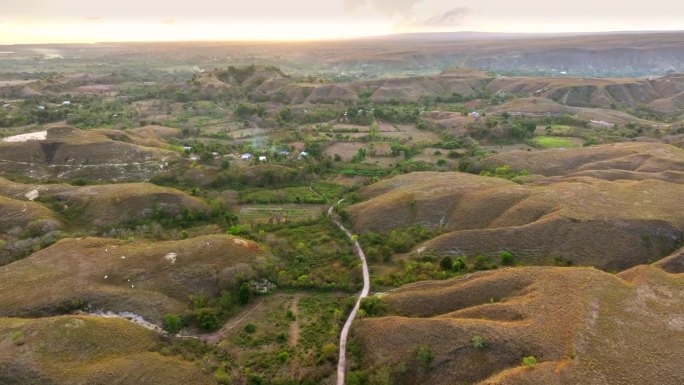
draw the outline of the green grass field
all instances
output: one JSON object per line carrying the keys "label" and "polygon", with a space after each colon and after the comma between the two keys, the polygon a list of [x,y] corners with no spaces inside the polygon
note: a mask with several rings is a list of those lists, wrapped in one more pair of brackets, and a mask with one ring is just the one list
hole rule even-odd
{"label": "green grass field", "polygon": [[303,221],[317,217],[324,209],[324,205],[298,204],[283,204],[281,205],[246,205],[240,206],[238,215],[240,219],[241,223],[266,223],[272,218],[281,216],[289,221]]}
{"label": "green grass field", "polygon": [[534,146],[545,149],[552,148],[573,148],[578,146],[571,140],[566,138],[545,136],[539,136],[532,139],[531,141]]}

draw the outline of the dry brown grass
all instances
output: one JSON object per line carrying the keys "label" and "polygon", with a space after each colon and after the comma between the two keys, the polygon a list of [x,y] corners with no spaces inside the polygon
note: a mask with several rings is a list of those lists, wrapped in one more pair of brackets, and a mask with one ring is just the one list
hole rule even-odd
{"label": "dry brown grass", "polygon": [[5,197],[0,195],[0,239],[9,230],[17,227],[23,230],[30,223],[38,220],[47,219],[55,220],[55,214],[43,206],[34,202],[22,201]]}
{"label": "dry brown grass", "polygon": [[[173,152],[152,147],[145,147],[123,141],[130,137],[123,132],[103,130],[83,131],[67,126],[55,126],[48,129],[47,140],[18,143],[0,143],[0,172],[21,174],[39,179],[54,178],[87,178],[97,180],[130,181],[146,180],[164,168],[170,160],[177,159],[178,155]],[[148,140],[140,137],[141,142]]]}
{"label": "dry brown grass", "polygon": [[525,95],[549,98],[565,105],[583,107],[594,107],[611,108],[615,104],[621,105],[636,106],[650,103],[661,110],[670,113],[681,111],[681,99],[684,94],[684,77],[675,75],[650,80],[629,78],[542,78],[520,77],[499,77],[490,82],[486,89],[493,93],[505,92],[511,94]]}
{"label": "dry brown grass", "polygon": [[0,216],[0,223],[5,217],[9,221],[17,220],[16,226],[23,226],[31,220],[56,217],[55,213],[42,205],[28,200],[26,194],[35,190],[38,194],[37,200],[54,203],[53,208],[70,218],[75,226],[102,227],[115,225],[126,222],[151,219],[156,210],[163,215],[172,216],[182,213],[183,210],[202,211],[207,214],[212,210],[204,201],[172,188],[162,187],[147,183],[133,183],[98,185],[79,187],[63,184],[30,184],[16,183],[0,178],[0,205],[7,207]]}
{"label": "dry brown grass", "polygon": [[424,244],[427,250],[435,250],[438,254],[495,255],[504,250],[512,252],[522,264],[547,264],[555,262],[553,257],[562,257],[578,264],[620,270],[668,255],[681,240],[684,229],[684,204],[681,200],[682,185],[655,180],[629,181],[607,181],[588,177],[551,180],[542,179],[533,184],[521,185],[505,180],[458,173],[413,173],[380,182],[363,190],[362,194],[367,200],[350,208],[356,231],[384,231],[419,224],[430,227],[440,227],[448,232]]}
{"label": "dry brown grass", "polygon": [[[136,313],[154,322],[159,322],[166,312],[182,313],[188,309],[190,294],[203,293],[211,297],[217,295],[221,289],[236,284],[237,280],[255,275],[259,268],[271,262],[266,253],[258,244],[230,236],[215,235],[170,242],[125,242],[100,238],[66,239],[25,259],[0,268],[0,286],[4,294],[0,300],[0,314],[10,316],[51,315],[66,311],[76,302],[86,302],[91,310],[99,310]],[[169,253],[177,253],[174,263],[164,257]]]}
{"label": "dry brown grass", "polygon": [[122,319],[105,319],[81,316],[66,316],[40,319],[22,319],[0,318],[0,382],[12,384],[42,384],[46,383],[77,384],[130,384],[134,383],[157,384],[183,383],[212,384],[216,382],[198,367],[177,357],[165,357],[153,351],[159,342],[157,334]]}
{"label": "dry brown grass", "polygon": [[[678,353],[684,345],[684,325],[681,315],[684,310],[684,281],[681,275],[671,275],[653,267],[644,266],[624,273],[618,277],[592,269],[564,268],[518,268],[473,274],[450,281],[416,283],[393,291],[384,297],[391,315],[380,318],[365,318],[356,324],[354,332],[363,349],[366,369],[388,367],[401,374],[395,376],[395,384],[665,384],[678,384],[684,381],[684,358]],[[421,345],[429,346],[434,358],[427,369],[420,368],[414,350]],[[534,355],[540,363],[535,369],[521,368],[521,358]],[[482,336],[487,346],[483,349],[474,348],[470,340],[475,335]]]}
{"label": "dry brown grass", "polygon": [[667,144],[640,142],[631,142],[572,149],[554,149],[531,153],[522,151],[518,151],[492,156],[473,168],[474,172],[484,168],[491,168],[507,165],[512,167],[515,171],[526,170],[532,174],[540,174],[546,176],[591,176],[608,180],[619,179],[659,179],[677,183],[684,183],[684,150]]}

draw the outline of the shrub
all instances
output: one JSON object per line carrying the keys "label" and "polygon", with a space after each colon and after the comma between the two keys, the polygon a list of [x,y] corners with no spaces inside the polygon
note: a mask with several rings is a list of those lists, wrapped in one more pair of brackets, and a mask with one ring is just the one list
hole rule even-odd
{"label": "shrub", "polygon": [[503,251],[499,254],[501,265],[506,266],[512,266],[516,263],[515,262],[513,254],[507,251]]}
{"label": "shrub", "polygon": [[454,263],[450,257],[446,256],[440,260],[440,266],[444,271],[452,270],[454,266]]}
{"label": "shrub", "polygon": [[529,368],[534,368],[537,363],[537,361],[535,357],[533,356],[527,356],[522,359],[522,363]]}
{"label": "shrub", "polygon": [[387,305],[383,302],[381,298],[375,296],[371,296],[373,297],[362,298],[360,308],[369,316],[379,316],[384,314],[387,309]]}
{"label": "shrub", "polygon": [[181,330],[183,326],[181,318],[179,315],[171,313],[164,315],[163,326],[164,330],[171,334],[177,334]]}
{"label": "shrub", "polygon": [[245,282],[240,287],[238,292],[238,296],[240,304],[245,305],[251,300],[252,294],[251,288],[249,284]]}
{"label": "shrub", "polygon": [[466,268],[466,262],[464,257],[459,257],[453,262],[452,266],[452,270],[455,272],[459,272],[463,269]]}
{"label": "shrub", "polygon": [[276,338],[279,343],[285,343],[287,340],[287,335],[284,333],[279,333]]}
{"label": "shrub", "polygon": [[338,350],[338,346],[336,344],[332,343],[328,343],[322,346],[321,352],[323,357],[331,361],[336,359],[337,354]]}
{"label": "shrub", "polygon": [[17,346],[23,345],[25,341],[24,340],[24,335],[22,331],[15,331],[10,334],[10,338],[13,344]]}
{"label": "shrub", "polygon": [[487,270],[494,269],[495,267],[491,262],[491,258],[481,255],[479,255],[474,258],[473,267],[474,270]]}
{"label": "shrub", "polygon": [[244,327],[244,331],[247,333],[251,334],[255,332],[256,330],[256,325],[252,324],[254,323],[249,323]]}
{"label": "shrub", "polygon": [[216,380],[219,384],[226,385],[231,383],[230,377],[227,373],[223,368],[219,367],[220,368],[217,368],[214,374],[214,376]]}
{"label": "shrub", "polygon": [[289,353],[285,351],[282,351],[277,354],[277,358],[280,363],[284,363],[288,360],[289,356]]}
{"label": "shrub", "polygon": [[476,335],[472,337],[471,341],[473,348],[477,349],[481,349],[485,347],[485,343],[484,339],[480,336],[478,335]]}
{"label": "shrub", "polygon": [[220,325],[220,321],[217,313],[215,309],[209,308],[204,308],[197,311],[197,323],[200,328],[206,331],[212,331],[217,329]]}
{"label": "shrub", "polygon": [[428,346],[420,345],[416,350],[416,356],[421,365],[425,368],[429,367],[432,362],[434,358],[432,353],[429,347]]}

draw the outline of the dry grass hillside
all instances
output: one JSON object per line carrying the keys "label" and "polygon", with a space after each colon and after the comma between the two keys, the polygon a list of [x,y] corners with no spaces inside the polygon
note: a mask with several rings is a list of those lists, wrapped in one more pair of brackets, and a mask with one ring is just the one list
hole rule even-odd
{"label": "dry grass hillside", "polygon": [[342,101],[349,102],[359,101],[362,94],[367,94],[368,99],[376,103],[386,103],[393,100],[403,102],[417,102],[422,97],[451,96],[456,93],[465,96],[473,96],[483,91],[488,82],[494,77],[486,72],[470,69],[454,69],[445,71],[433,76],[393,78],[342,83],[326,83],[312,82],[308,79],[300,79],[286,76],[282,72],[267,68],[255,67],[254,73],[243,79],[238,79],[224,71],[216,71],[202,75],[197,82],[202,90],[236,92],[236,88],[241,88],[257,100],[269,100],[280,101],[285,98],[292,103],[334,103]]}
{"label": "dry grass hillside", "polygon": [[683,240],[684,224],[684,203],[681,199],[682,185],[655,180],[631,181],[627,180],[609,181],[586,177],[551,181],[543,179],[535,184],[519,185],[508,180],[457,173],[441,173],[427,172],[409,174],[382,181],[363,190],[361,195],[368,200],[349,208],[357,233],[369,230],[384,232],[417,224],[429,227],[442,227],[446,233],[427,242],[421,250],[433,250],[440,254],[473,256],[479,254],[494,256],[505,250],[512,252],[524,264],[542,264],[553,263],[553,257],[561,257],[576,264],[621,270],[651,260],[657,260],[669,254]]}
{"label": "dry grass hillside", "polygon": [[179,129],[160,126],[149,125],[147,126],[141,127],[124,131],[111,129],[103,129],[91,130],[90,132],[101,134],[115,141],[125,142],[145,147],[154,147],[163,148],[169,145],[163,139],[173,138],[177,138],[181,136],[181,132]]}
{"label": "dry grass hillside", "polygon": [[56,222],[55,216],[53,212],[41,205],[33,202],[22,201],[5,197],[0,195],[0,239],[10,231],[18,227],[21,233],[29,224],[44,220],[51,220]]}
{"label": "dry grass hillside", "polygon": [[548,98],[565,105],[580,107],[592,107],[611,108],[616,105],[630,106],[651,105],[666,113],[676,113],[682,111],[682,100],[684,96],[684,77],[680,73],[662,77],[645,79],[623,78],[541,78],[519,77],[499,77],[488,84],[487,88],[490,92],[497,93],[503,92],[511,94],[537,96]]}
{"label": "dry grass hillside", "polygon": [[[394,373],[391,384],[481,384],[571,384],[614,385],[681,384],[684,380],[684,357],[680,354],[684,341],[684,276],[671,274],[651,266],[640,266],[616,276],[589,268],[517,268],[478,273],[447,281],[416,283],[399,288],[381,298],[388,306],[387,315],[379,318],[366,318],[356,323],[353,332],[362,349],[363,369],[378,370],[385,368]],[[522,358],[534,355],[538,364],[533,368],[523,367]],[[480,336],[485,346],[475,347],[472,338]],[[424,354],[419,358],[419,348],[428,351],[431,359]]]}
{"label": "dry grass hillside", "polygon": [[35,140],[23,142],[0,143],[0,173],[20,174],[38,179],[57,178],[77,178],[81,177],[96,180],[125,181],[137,181],[146,180],[167,166],[169,161],[176,159],[178,155],[173,152],[151,147],[145,147],[119,140],[127,135],[122,133],[112,138],[107,136],[112,131],[83,131],[67,126],[57,126],[47,129],[47,136],[45,140]]}
{"label": "dry grass hillside", "polygon": [[[7,208],[0,217],[0,223],[7,221],[8,225],[23,226],[33,220],[54,217],[59,213],[79,226],[100,227],[151,219],[155,216],[172,217],[187,211],[210,213],[211,209],[204,201],[172,188],[162,187],[147,183],[133,183],[98,185],[78,187],[64,184],[26,184],[12,182],[0,177],[0,205]],[[44,206],[35,202],[44,202]],[[54,211],[49,210],[46,206],[51,207]]]}
{"label": "dry grass hillside", "polygon": [[56,188],[52,189],[49,185],[45,185],[43,200],[53,202],[58,211],[75,218],[78,223],[85,223],[97,227],[105,226],[151,219],[155,215],[171,217],[181,214],[187,210],[196,212],[201,211],[207,214],[211,211],[210,207],[203,201],[177,190],[145,183],[134,183],[130,184],[98,185],[84,187]]}
{"label": "dry grass hillside", "polygon": [[659,125],[657,122],[646,120],[621,111],[601,108],[574,107],[561,104],[553,100],[541,97],[532,96],[534,97],[523,97],[510,100],[499,106],[490,108],[490,112],[497,114],[501,114],[507,112],[514,116],[521,115],[535,117],[564,116],[570,115],[582,120],[589,121],[604,122],[612,124],[622,125],[633,123],[649,126]]}
{"label": "dry grass hillside", "polygon": [[211,297],[216,296],[221,289],[235,284],[238,279],[252,276],[271,261],[266,252],[257,243],[230,236],[215,235],[170,242],[126,242],[100,238],[66,239],[25,259],[0,268],[0,289],[4,293],[0,302],[0,316],[42,316],[64,313],[81,306],[93,311],[99,310],[136,313],[151,321],[159,323],[164,314],[169,312],[182,313],[189,307],[188,295],[203,293]]}
{"label": "dry grass hillside", "polygon": [[640,142],[630,142],[573,149],[554,149],[531,153],[520,151],[515,151],[490,157],[472,167],[472,171],[477,172],[484,168],[493,168],[506,165],[516,171],[525,170],[532,174],[540,174],[546,176],[589,176],[608,180],[621,179],[659,179],[677,183],[684,183],[684,150],[667,144]]}
{"label": "dry grass hillside", "polygon": [[215,380],[203,372],[196,366],[178,357],[167,357],[155,352],[160,340],[156,333],[122,319],[108,319],[80,316],[33,319],[0,318],[0,384],[132,384],[168,384],[173,383],[214,384]]}

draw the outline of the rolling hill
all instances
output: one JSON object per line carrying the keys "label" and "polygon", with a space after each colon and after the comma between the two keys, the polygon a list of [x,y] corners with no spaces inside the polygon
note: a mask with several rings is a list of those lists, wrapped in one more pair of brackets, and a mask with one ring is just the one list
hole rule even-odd
{"label": "rolling hill", "polygon": [[134,383],[157,384],[182,383],[205,384],[215,384],[213,377],[206,374],[196,365],[177,356],[168,357],[157,352],[160,338],[155,332],[121,319],[110,319],[82,316],[63,316],[35,319],[0,318],[0,382],[4,384],[126,384]]}
{"label": "rolling hill", "polygon": [[177,153],[151,147],[145,147],[110,138],[103,132],[78,130],[69,126],[55,126],[47,129],[45,140],[36,140],[12,142],[0,142],[0,173],[8,173],[24,175],[37,179],[60,178],[83,178],[108,181],[142,181],[147,180],[156,173],[168,166],[169,162],[178,159]]}
{"label": "rolling hill", "polygon": [[[520,185],[507,180],[459,173],[420,172],[403,175],[374,184],[360,191],[364,201],[349,208],[356,232],[373,231],[385,232],[418,224],[442,230],[442,234],[417,248],[418,252],[434,251],[439,255],[495,256],[504,250],[514,253],[522,264],[554,264],[554,258],[561,258],[575,264],[619,271],[639,264],[657,260],[669,254],[682,241],[684,232],[684,207],[681,202],[682,186],[677,165],[681,163],[680,150],[673,147],[655,147],[647,145],[652,153],[640,152],[636,156],[634,147],[617,147],[611,159],[611,150],[590,149],[514,154],[521,161],[557,154],[568,155],[557,166],[572,169],[594,164],[597,172],[572,174],[568,177],[523,177],[524,184]],[[620,164],[627,168],[630,157],[640,171],[636,174],[615,171]],[[539,165],[553,169],[552,160],[539,161]]]}
{"label": "rolling hill", "polygon": [[0,284],[5,295],[0,300],[0,315],[11,317],[25,317],[46,316],[67,313],[78,308],[93,311],[131,312],[139,315],[152,322],[160,323],[164,314],[171,312],[182,314],[189,309],[189,295],[203,293],[211,298],[219,294],[221,289],[237,284],[237,280],[253,276],[270,263],[267,252],[255,243],[230,236],[215,235],[170,242],[126,242],[100,238],[66,239],[23,260],[0,267]]}
{"label": "rolling hill", "polygon": [[[414,283],[400,288],[380,297],[387,307],[386,315],[376,318],[364,318],[355,324],[354,335],[362,349],[363,369],[392,375],[392,383],[399,384],[603,384],[678,384],[684,381],[683,358],[677,352],[684,342],[684,325],[682,321],[684,285],[681,274],[670,274],[651,266],[640,266],[615,276],[589,268],[519,268],[477,273],[447,281]],[[538,363],[532,368],[524,367],[522,358],[534,356]],[[474,336],[479,337],[479,345],[473,341]]]}

